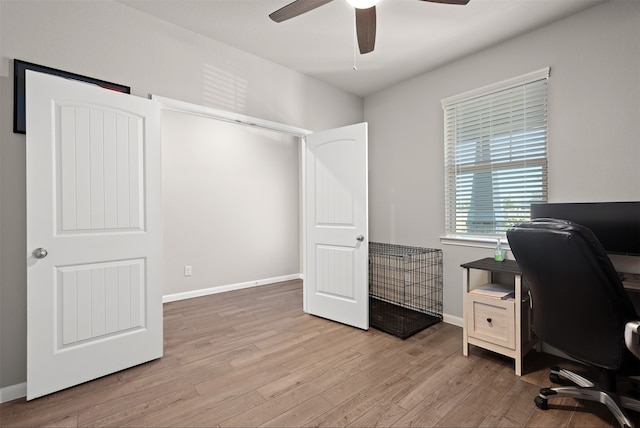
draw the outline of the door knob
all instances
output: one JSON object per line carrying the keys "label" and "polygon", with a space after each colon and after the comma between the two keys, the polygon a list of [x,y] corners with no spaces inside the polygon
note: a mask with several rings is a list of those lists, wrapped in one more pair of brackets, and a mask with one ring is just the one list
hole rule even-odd
{"label": "door knob", "polygon": [[357,241],[362,242],[364,241],[364,235],[361,234],[357,236],[356,239]]}
{"label": "door knob", "polygon": [[32,252],[32,255],[37,259],[41,259],[45,258],[48,254],[47,250],[43,248],[38,248]]}

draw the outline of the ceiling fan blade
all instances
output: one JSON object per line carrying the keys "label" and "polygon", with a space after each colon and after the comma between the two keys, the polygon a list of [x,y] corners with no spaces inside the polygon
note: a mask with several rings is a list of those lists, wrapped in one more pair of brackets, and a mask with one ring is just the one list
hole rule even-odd
{"label": "ceiling fan blade", "polygon": [[420,0],[423,1],[438,3],[445,4],[462,5],[466,5],[471,0]]}
{"label": "ceiling fan blade", "polygon": [[357,38],[360,52],[362,54],[368,53],[374,50],[376,33],[376,12],[375,5],[366,9],[355,9]]}
{"label": "ceiling fan blade", "polygon": [[268,16],[275,22],[281,22],[292,18],[312,10],[332,1],[333,0],[296,0],[272,13]]}

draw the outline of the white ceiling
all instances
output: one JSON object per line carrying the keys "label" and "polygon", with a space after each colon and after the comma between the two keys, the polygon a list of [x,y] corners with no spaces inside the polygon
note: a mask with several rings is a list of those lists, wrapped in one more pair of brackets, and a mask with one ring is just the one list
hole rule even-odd
{"label": "white ceiling", "polygon": [[[608,0],[471,0],[467,6],[437,4],[414,0],[383,0],[377,7],[377,34],[375,50],[366,55],[355,54],[354,9],[343,0],[337,0],[285,22],[275,24],[267,15],[293,0],[116,0],[123,4],[260,57],[325,81],[345,90],[363,97],[396,83],[571,15]],[[355,60],[357,71],[353,69]]]}

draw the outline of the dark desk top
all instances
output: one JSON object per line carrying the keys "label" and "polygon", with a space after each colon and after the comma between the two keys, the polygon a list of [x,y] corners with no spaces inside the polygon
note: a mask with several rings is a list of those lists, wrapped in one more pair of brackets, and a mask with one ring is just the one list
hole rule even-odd
{"label": "dark desk top", "polygon": [[516,274],[521,276],[521,271],[516,261],[514,260],[505,260],[501,262],[496,261],[490,257],[466,263],[461,265],[461,267],[466,268],[476,269],[497,272],[503,272]]}
{"label": "dark desk top", "polygon": [[628,273],[619,272],[620,278],[623,284],[624,288],[628,291],[632,291],[636,293],[640,293],[640,274]]}
{"label": "dark desk top", "polygon": [[[515,260],[505,260],[500,263],[489,257],[482,259],[462,264],[461,267],[496,272],[503,272],[521,275],[521,271]],[[624,288],[629,291],[640,293],[640,274],[626,273],[619,273]]]}

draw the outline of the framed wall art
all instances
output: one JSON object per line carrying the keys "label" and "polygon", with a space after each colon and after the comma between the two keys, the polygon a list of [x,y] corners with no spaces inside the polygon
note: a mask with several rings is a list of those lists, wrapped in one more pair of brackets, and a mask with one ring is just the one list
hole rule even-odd
{"label": "framed wall art", "polygon": [[26,134],[25,83],[25,75],[26,70],[33,70],[39,72],[90,83],[100,86],[107,89],[129,94],[130,92],[130,87],[73,73],[49,67],[14,59],[14,112],[13,133]]}

